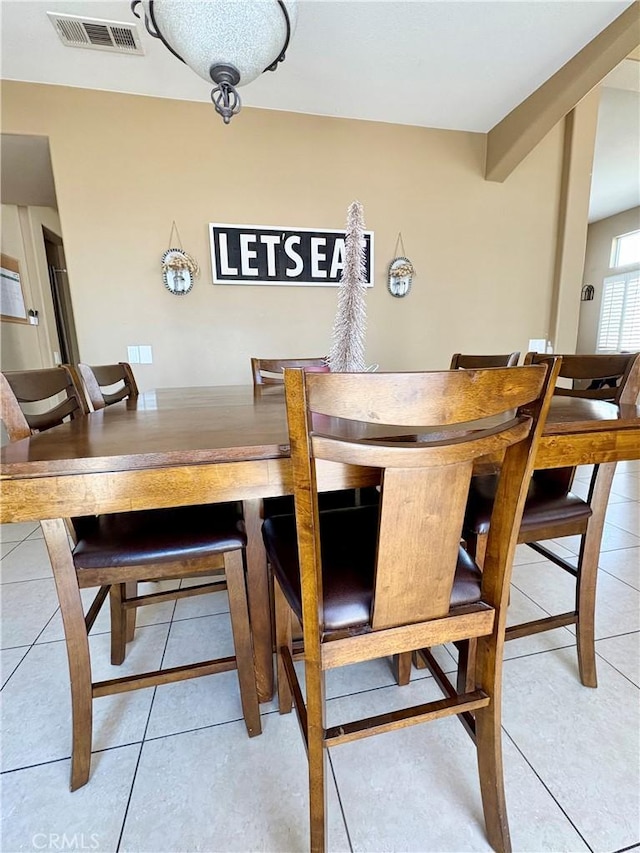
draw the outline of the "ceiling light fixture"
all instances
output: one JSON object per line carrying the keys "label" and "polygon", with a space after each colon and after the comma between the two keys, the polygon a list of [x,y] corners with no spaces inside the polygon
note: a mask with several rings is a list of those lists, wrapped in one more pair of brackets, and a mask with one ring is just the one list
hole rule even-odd
{"label": "ceiling light fixture", "polygon": [[226,125],[241,109],[241,99],[235,87],[248,84],[265,71],[275,71],[285,55],[297,16],[297,0],[180,0],[133,0],[130,7],[136,17],[140,17],[136,9],[139,4],[143,7],[146,28],[150,35],[161,40],[170,52],[204,79],[216,83],[210,95],[215,108]]}

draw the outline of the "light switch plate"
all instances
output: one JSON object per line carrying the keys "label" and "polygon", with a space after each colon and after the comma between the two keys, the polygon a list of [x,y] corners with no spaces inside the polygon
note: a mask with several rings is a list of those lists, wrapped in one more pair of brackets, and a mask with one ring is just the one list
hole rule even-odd
{"label": "light switch plate", "polygon": [[545,353],[547,352],[547,339],[530,339],[528,351],[530,352]]}
{"label": "light switch plate", "polygon": [[128,346],[128,363],[140,363],[140,355],[138,346]]}
{"label": "light switch plate", "polygon": [[149,364],[153,363],[152,352],[152,347],[149,345],[139,345],[139,351],[140,363],[145,364]]}

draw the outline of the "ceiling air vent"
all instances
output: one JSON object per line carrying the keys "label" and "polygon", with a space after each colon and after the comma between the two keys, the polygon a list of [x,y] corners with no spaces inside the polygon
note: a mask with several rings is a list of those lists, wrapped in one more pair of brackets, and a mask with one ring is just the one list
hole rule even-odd
{"label": "ceiling air vent", "polygon": [[46,12],[61,40],[66,46],[100,50],[129,54],[144,54],[135,24],[115,22],[72,15]]}

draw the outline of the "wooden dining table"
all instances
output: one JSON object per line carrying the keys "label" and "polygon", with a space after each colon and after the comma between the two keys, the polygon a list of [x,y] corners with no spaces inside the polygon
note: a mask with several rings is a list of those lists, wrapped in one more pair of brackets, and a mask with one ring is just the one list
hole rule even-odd
{"label": "wooden dining table", "polygon": [[[247,579],[258,688],[261,701],[268,701],[273,693],[272,641],[268,573],[261,535],[262,498],[292,494],[292,478],[283,387],[220,386],[154,390],[4,447],[0,451],[0,522],[35,521],[83,515],[242,500],[247,534]],[[640,408],[578,398],[554,397],[536,459],[536,469],[640,459]],[[318,486],[325,491],[377,484],[375,470],[318,461]],[[381,436],[390,429],[379,427]]]}

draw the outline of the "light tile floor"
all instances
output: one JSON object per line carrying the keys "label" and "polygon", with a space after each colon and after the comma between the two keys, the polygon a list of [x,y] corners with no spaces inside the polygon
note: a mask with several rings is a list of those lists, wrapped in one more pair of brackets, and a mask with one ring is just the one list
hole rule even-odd
{"label": "light tile floor", "polygon": [[[235,673],[228,673],[94,701],[94,751],[90,784],[72,794],[68,792],[70,716],[66,657],[52,574],[39,528],[31,523],[2,526],[1,602],[2,850],[194,851],[304,851],[307,844],[306,759],[294,715],[280,717],[273,702],[263,707],[263,736],[249,740],[242,721]],[[572,631],[565,628],[508,643],[504,672],[504,744],[506,789],[515,851],[593,851],[597,853],[640,849],[639,729],[640,462],[619,465],[608,512],[600,566],[597,614],[598,689],[580,686]],[[485,837],[473,746],[456,719],[446,719],[331,749],[329,784],[329,846],[336,851],[488,851]],[[92,631],[91,646],[95,678],[230,653],[231,637],[225,592],[142,609],[136,638],[121,669],[109,666],[108,612],[102,613]],[[329,723],[436,697],[434,679],[416,671],[408,688],[396,687],[387,661],[376,661],[328,673]],[[517,551],[510,608],[512,622],[571,607],[573,581],[523,545]],[[438,657],[448,671],[454,670],[454,658],[443,648]],[[556,543],[563,553],[576,553],[576,539]],[[585,488],[588,470],[579,471],[576,489]]]}

